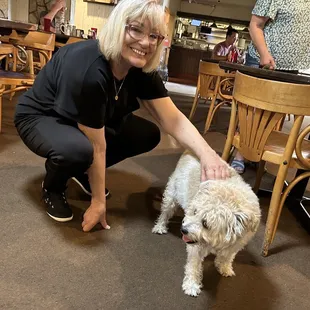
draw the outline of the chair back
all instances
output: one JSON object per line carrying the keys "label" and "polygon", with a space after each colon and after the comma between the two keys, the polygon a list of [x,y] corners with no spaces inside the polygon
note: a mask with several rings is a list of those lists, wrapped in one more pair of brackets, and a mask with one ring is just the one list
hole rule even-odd
{"label": "chair back", "polygon": [[221,69],[217,63],[210,62],[204,61],[201,60],[199,66],[199,74],[198,83],[197,88],[198,86],[200,98],[205,98],[209,97],[210,89],[215,88],[215,84],[217,83],[216,79],[219,78],[219,79],[224,78],[234,78],[235,75],[230,73],[226,73],[223,69]]}
{"label": "chair back", "polygon": [[300,131],[302,121],[305,115],[310,115],[310,85],[295,84],[257,78],[237,72],[236,75],[233,93],[232,112],[230,123],[230,130],[238,130],[239,134],[238,139],[238,148],[241,154],[250,161],[259,162],[262,156],[265,145],[272,131],[274,131],[277,125],[283,118],[287,114],[295,115],[295,120],[292,128],[290,132],[290,136],[297,137]]}

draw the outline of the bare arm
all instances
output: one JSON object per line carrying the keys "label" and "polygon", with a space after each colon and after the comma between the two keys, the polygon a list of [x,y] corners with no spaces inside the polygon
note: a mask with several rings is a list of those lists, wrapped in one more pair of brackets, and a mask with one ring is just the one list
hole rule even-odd
{"label": "bare arm", "polygon": [[46,15],[45,14],[44,18],[49,18],[47,19],[53,20],[56,15],[58,12],[66,7],[66,1],[64,0],[56,0],[56,1],[52,7],[51,8],[50,12]]}
{"label": "bare arm", "polygon": [[216,153],[203,138],[192,124],[185,116],[184,114],[180,112],[169,97],[152,100],[143,100],[142,103],[146,108],[159,123],[167,133],[174,137],[184,148],[192,150],[200,160],[202,168],[201,171],[201,180],[204,181],[207,179],[219,179],[226,178],[229,174],[226,166]]}
{"label": "bare arm", "polygon": [[106,221],[106,208],[105,185],[106,156],[106,147],[105,132],[104,128],[100,129],[95,129],[79,124],[79,128],[87,137],[90,141],[93,147],[93,162],[91,166],[88,170],[89,181],[91,186],[92,194],[91,205],[84,215],[84,220],[82,226],[84,231],[88,231],[92,229],[99,221],[105,229],[109,229],[109,226]]}
{"label": "bare arm", "polygon": [[264,28],[266,24],[269,19],[269,17],[258,16],[256,15],[252,15],[252,16],[249,29],[252,40],[254,44],[257,49],[260,56],[260,64],[263,66],[269,66],[271,70],[275,68],[275,62],[272,56],[269,52],[266,43],[264,35]]}

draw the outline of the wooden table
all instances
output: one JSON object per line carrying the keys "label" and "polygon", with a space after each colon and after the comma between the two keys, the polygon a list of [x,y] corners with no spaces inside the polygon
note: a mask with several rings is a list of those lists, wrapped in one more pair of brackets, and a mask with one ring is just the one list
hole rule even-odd
{"label": "wooden table", "polygon": [[39,25],[35,24],[18,21],[11,20],[0,18],[0,34],[2,35],[6,35],[11,33],[12,29],[18,30],[20,31],[27,32],[33,30],[37,30]]}
{"label": "wooden table", "polygon": [[259,78],[268,79],[284,82],[291,83],[301,84],[305,84],[310,85],[310,75],[304,73],[296,74],[275,70],[271,70],[259,68],[256,68],[248,66],[230,62],[220,61],[219,66],[223,69],[227,71],[238,71],[245,74]]}
{"label": "wooden table", "polygon": [[[258,78],[275,80],[277,81],[290,83],[310,85],[310,75],[303,73],[296,74],[279,71],[275,70],[271,70],[251,67],[234,63],[226,62],[219,62],[219,66],[223,69],[229,71],[229,72],[238,71],[248,75],[253,76]],[[301,200],[306,197],[303,196],[305,192],[307,185],[309,179],[305,179],[297,184],[292,190],[287,198],[286,204],[290,210],[297,218],[308,232],[310,233],[310,203],[310,199],[302,203]],[[259,191],[259,195],[267,196],[271,196],[272,192],[272,189],[265,189]],[[298,176],[301,172],[297,171]],[[310,104],[310,97],[309,99],[309,106]]]}

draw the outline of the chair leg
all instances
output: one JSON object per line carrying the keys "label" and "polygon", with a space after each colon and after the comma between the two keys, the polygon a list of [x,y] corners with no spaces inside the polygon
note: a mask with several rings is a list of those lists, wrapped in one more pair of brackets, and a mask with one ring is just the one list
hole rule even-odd
{"label": "chair leg", "polygon": [[214,113],[215,103],[217,99],[218,89],[219,89],[220,77],[217,77],[215,85],[214,94],[213,92],[211,103],[209,108],[208,115],[206,120],[204,132],[203,134],[207,134],[206,133],[209,129],[211,125],[213,119]]}
{"label": "chair leg", "polygon": [[289,184],[283,193],[281,199],[277,214],[276,215],[276,220],[273,231],[272,232],[272,237],[271,242],[273,242],[277,228],[279,221],[282,209],[286,199],[290,191],[301,181],[306,178],[310,177],[310,172],[308,171],[306,172],[305,172],[300,175],[291,182]]}
{"label": "chair leg", "polygon": [[189,120],[191,121],[196,111],[198,104],[200,96],[199,94],[200,92],[200,77],[199,75],[198,80],[196,90],[195,96],[191,111],[189,116]]}
{"label": "chair leg", "polygon": [[279,215],[280,205],[281,196],[284,184],[288,169],[288,165],[281,164],[278,172],[276,180],[274,185],[271,199],[269,209],[266,226],[264,240],[263,244],[262,255],[266,257],[268,254],[269,246],[271,245],[273,237],[277,224],[277,219]]}
{"label": "chair leg", "polygon": [[231,114],[228,132],[227,135],[226,141],[222,155],[222,159],[227,162],[230,157],[231,153],[231,148],[232,150],[233,145],[232,145],[236,129],[237,114],[236,116],[237,110],[236,104],[233,100],[231,110]]}
{"label": "chair leg", "polygon": [[199,99],[198,90],[195,96],[191,111],[189,116],[189,120],[191,121],[196,111],[198,105]]}
{"label": "chair leg", "polygon": [[0,134],[2,131],[2,96],[5,89],[5,86],[4,85],[0,85]]}
{"label": "chair leg", "polygon": [[260,187],[261,181],[265,171],[265,164],[266,162],[262,160],[259,163],[259,167],[256,175],[255,186],[254,184],[253,190],[255,193],[256,195]]}
{"label": "chair leg", "polygon": [[[17,70],[17,56],[18,50],[15,46],[14,48],[13,59],[13,68],[12,68],[15,73]],[[13,97],[15,96],[15,92],[12,92],[10,95],[10,99],[8,100],[12,101]],[[11,86],[10,90],[11,89],[12,90],[16,88],[16,86]]]}
{"label": "chair leg", "polygon": [[16,47],[14,47],[13,54],[13,71],[16,72],[17,70],[17,53],[18,51]]}

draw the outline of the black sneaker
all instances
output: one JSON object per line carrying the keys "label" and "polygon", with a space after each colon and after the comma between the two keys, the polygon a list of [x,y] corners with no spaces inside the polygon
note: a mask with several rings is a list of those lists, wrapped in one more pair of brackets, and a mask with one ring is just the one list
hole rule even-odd
{"label": "black sneaker", "polygon": [[[72,177],[72,181],[73,179],[81,188],[86,194],[90,196],[92,195],[91,190],[90,184],[88,178],[88,176],[85,172],[84,174],[74,177]],[[105,191],[105,195],[107,198],[110,194],[109,190],[106,187]]]}
{"label": "black sneaker", "polygon": [[47,209],[47,213],[50,217],[56,221],[61,222],[67,222],[73,219],[73,215],[72,211],[67,202],[66,197],[64,192],[60,193],[52,192],[45,190],[42,183],[43,196],[42,198],[44,202]]}

